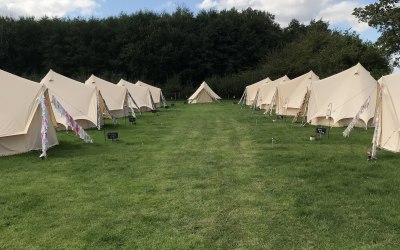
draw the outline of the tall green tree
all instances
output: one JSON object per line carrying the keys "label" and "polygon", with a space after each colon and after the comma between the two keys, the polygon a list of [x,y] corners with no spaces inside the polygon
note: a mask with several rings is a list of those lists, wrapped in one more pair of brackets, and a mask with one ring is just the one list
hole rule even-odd
{"label": "tall green tree", "polygon": [[142,11],[105,18],[51,18],[45,17],[38,20],[30,17],[17,18],[0,17],[0,69],[38,81],[51,69],[82,82],[93,74],[116,83],[122,78],[132,82],[140,80],[162,87],[166,90],[165,94],[182,98],[188,95],[205,79],[224,97],[239,96],[246,85],[262,79],[268,76],[274,79],[285,74],[295,77],[312,69],[322,77],[338,72],[360,62],[376,76],[387,71],[388,60],[379,48],[373,44],[364,42],[354,33],[333,31],[329,29],[329,24],[320,20],[307,24],[303,24],[296,20],[291,21],[288,27],[282,28],[270,13],[249,8],[245,10],[200,11],[197,15],[185,8],[177,8],[173,13],[159,13],[148,11]]}
{"label": "tall green tree", "polygon": [[395,61],[395,65],[400,65],[400,0],[379,0],[378,2],[371,4],[367,5],[362,8],[358,8],[354,9],[353,13],[359,20],[363,22],[367,22],[369,26],[376,28],[382,33],[378,40],[378,42],[384,49],[386,53],[390,55],[394,55]]}

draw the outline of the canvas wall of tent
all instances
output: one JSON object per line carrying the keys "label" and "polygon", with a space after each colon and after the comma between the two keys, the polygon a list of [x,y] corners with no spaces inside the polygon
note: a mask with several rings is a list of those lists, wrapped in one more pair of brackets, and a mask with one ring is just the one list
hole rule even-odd
{"label": "canvas wall of tent", "polygon": [[204,103],[208,103],[217,102],[222,99],[209,87],[209,85],[205,82],[203,82],[195,92],[188,98],[188,102],[189,104]]}
{"label": "canvas wall of tent", "polygon": [[[49,94],[56,97],[56,98],[70,115],[75,118],[79,125],[84,128],[91,128],[100,127],[102,123],[103,115],[109,116],[105,107],[105,102],[97,88],[93,86],[88,86],[84,84],[50,70],[46,76],[42,79],[41,83],[45,85],[49,90]],[[68,122],[65,117],[56,110],[55,111],[56,119],[61,129],[68,129]]]}
{"label": "canvas wall of tent", "polygon": [[347,126],[357,114],[365,102],[368,102],[368,108],[361,114],[356,127],[366,127],[372,125],[375,109],[377,89],[377,84],[375,79],[370,74],[360,63],[346,70],[326,78],[313,82],[308,106],[307,121],[313,125],[322,125],[338,127]]}
{"label": "canvas wall of tent", "polygon": [[144,112],[151,111],[156,109],[156,107],[154,103],[152,95],[149,88],[134,84],[129,82],[122,79],[116,84],[119,86],[125,87],[136,103],[139,108],[140,109],[135,111],[140,112]]}
{"label": "canvas wall of tent", "polygon": [[395,73],[390,75],[384,76],[378,80],[379,85],[376,112],[376,128],[374,136],[374,143],[379,147],[386,150],[394,152],[400,152],[400,97],[400,73]]}
{"label": "canvas wall of tent", "polygon": [[130,114],[134,114],[134,109],[139,110],[139,108],[136,104],[136,100],[135,102],[128,93],[127,89],[125,87],[117,85],[92,75],[85,83],[86,85],[96,87],[101,92],[102,96],[106,102],[109,109],[112,115],[117,118],[128,116]]}

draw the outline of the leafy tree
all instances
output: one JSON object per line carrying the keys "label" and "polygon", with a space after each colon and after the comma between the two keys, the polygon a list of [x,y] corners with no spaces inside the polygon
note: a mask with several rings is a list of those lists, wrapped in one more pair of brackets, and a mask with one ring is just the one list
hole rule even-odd
{"label": "leafy tree", "polygon": [[298,76],[312,70],[322,78],[332,75],[353,66],[359,62],[365,66],[377,79],[384,73],[390,72],[389,60],[375,44],[363,42],[355,32],[346,32],[342,33],[335,30],[330,30],[327,23],[320,20],[318,21],[311,21],[307,27],[305,34],[301,35],[295,40],[288,44],[280,51],[271,54],[264,66],[266,72],[270,72],[270,77],[278,77],[286,74],[291,78]]}
{"label": "leafy tree", "polygon": [[329,24],[321,20],[303,24],[296,20],[292,20],[287,28],[282,28],[276,23],[272,14],[250,8],[242,11],[234,9],[219,11],[201,11],[196,15],[186,8],[178,8],[172,13],[159,13],[144,11],[129,14],[123,13],[119,15],[102,19],[94,18],[51,18],[45,17],[38,20],[30,17],[16,19],[0,16],[0,68],[19,75],[38,81],[51,69],[80,81],[84,81],[92,74],[116,83],[122,78],[133,82],[139,79],[154,85],[163,87],[167,96],[185,98],[205,79],[224,97],[240,96],[245,86],[269,76],[273,79],[286,74],[292,78],[304,73],[312,69],[322,77],[338,72],[360,62],[376,76],[388,72],[388,57],[374,44],[364,42],[354,33],[333,31],[329,29]]}
{"label": "leafy tree", "polygon": [[400,0],[379,0],[378,2],[371,4],[367,5],[362,8],[358,8],[354,9],[353,13],[359,20],[363,22],[367,22],[369,26],[376,28],[382,33],[378,41],[388,55],[395,54],[395,65],[400,65],[400,55],[399,57],[400,49]]}

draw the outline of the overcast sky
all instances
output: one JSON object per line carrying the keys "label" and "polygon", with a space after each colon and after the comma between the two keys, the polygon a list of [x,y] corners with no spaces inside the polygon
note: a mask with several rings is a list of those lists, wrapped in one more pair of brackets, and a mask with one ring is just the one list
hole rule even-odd
{"label": "overcast sky", "polygon": [[217,9],[217,10],[234,8],[241,9],[251,7],[255,9],[264,10],[269,12],[275,15],[277,21],[284,27],[291,19],[295,18],[302,22],[307,23],[312,19],[322,19],[329,22],[333,28],[344,30],[351,29],[358,32],[364,40],[368,40],[375,41],[378,36],[377,32],[369,27],[364,23],[360,23],[351,15],[352,11],[355,7],[363,6],[374,1],[370,0],[351,0],[347,1],[339,0],[190,0],[184,1],[162,0],[0,0],[0,15],[15,16],[25,15],[40,17],[45,15],[62,17],[67,16],[73,17],[78,16],[90,17],[88,16],[104,17],[112,15],[117,15],[122,12],[131,13],[140,10],[151,10],[159,12],[164,11],[171,12],[178,6],[186,7],[190,9],[195,13],[202,9]]}

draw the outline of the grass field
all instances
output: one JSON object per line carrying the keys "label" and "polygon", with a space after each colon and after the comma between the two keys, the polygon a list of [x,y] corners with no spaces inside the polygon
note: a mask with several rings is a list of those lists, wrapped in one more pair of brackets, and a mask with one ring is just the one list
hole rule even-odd
{"label": "grass field", "polygon": [[373,130],[355,129],[347,140],[341,136],[343,128],[331,129],[329,140],[326,136],[314,142],[309,141],[310,134],[314,133],[315,126],[301,127],[288,121],[272,122],[272,118],[228,102],[219,104],[185,105],[178,103],[169,110],[163,110],[157,115],[146,113],[139,117],[137,125],[125,124],[124,118],[119,121],[120,125],[108,125],[108,131],[118,131],[120,138],[118,142],[105,141],[103,131],[89,131],[95,140],[94,144],[87,145],[66,132],[59,133],[60,145],[50,150],[48,159],[41,161],[36,152],[0,159],[0,249],[75,249],[79,248],[106,249],[120,248],[133,249],[301,249],[305,248],[326,249],[361,248],[400,249],[400,155],[379,150],[377,162],[366,161],[366,153],[371,144]]}

